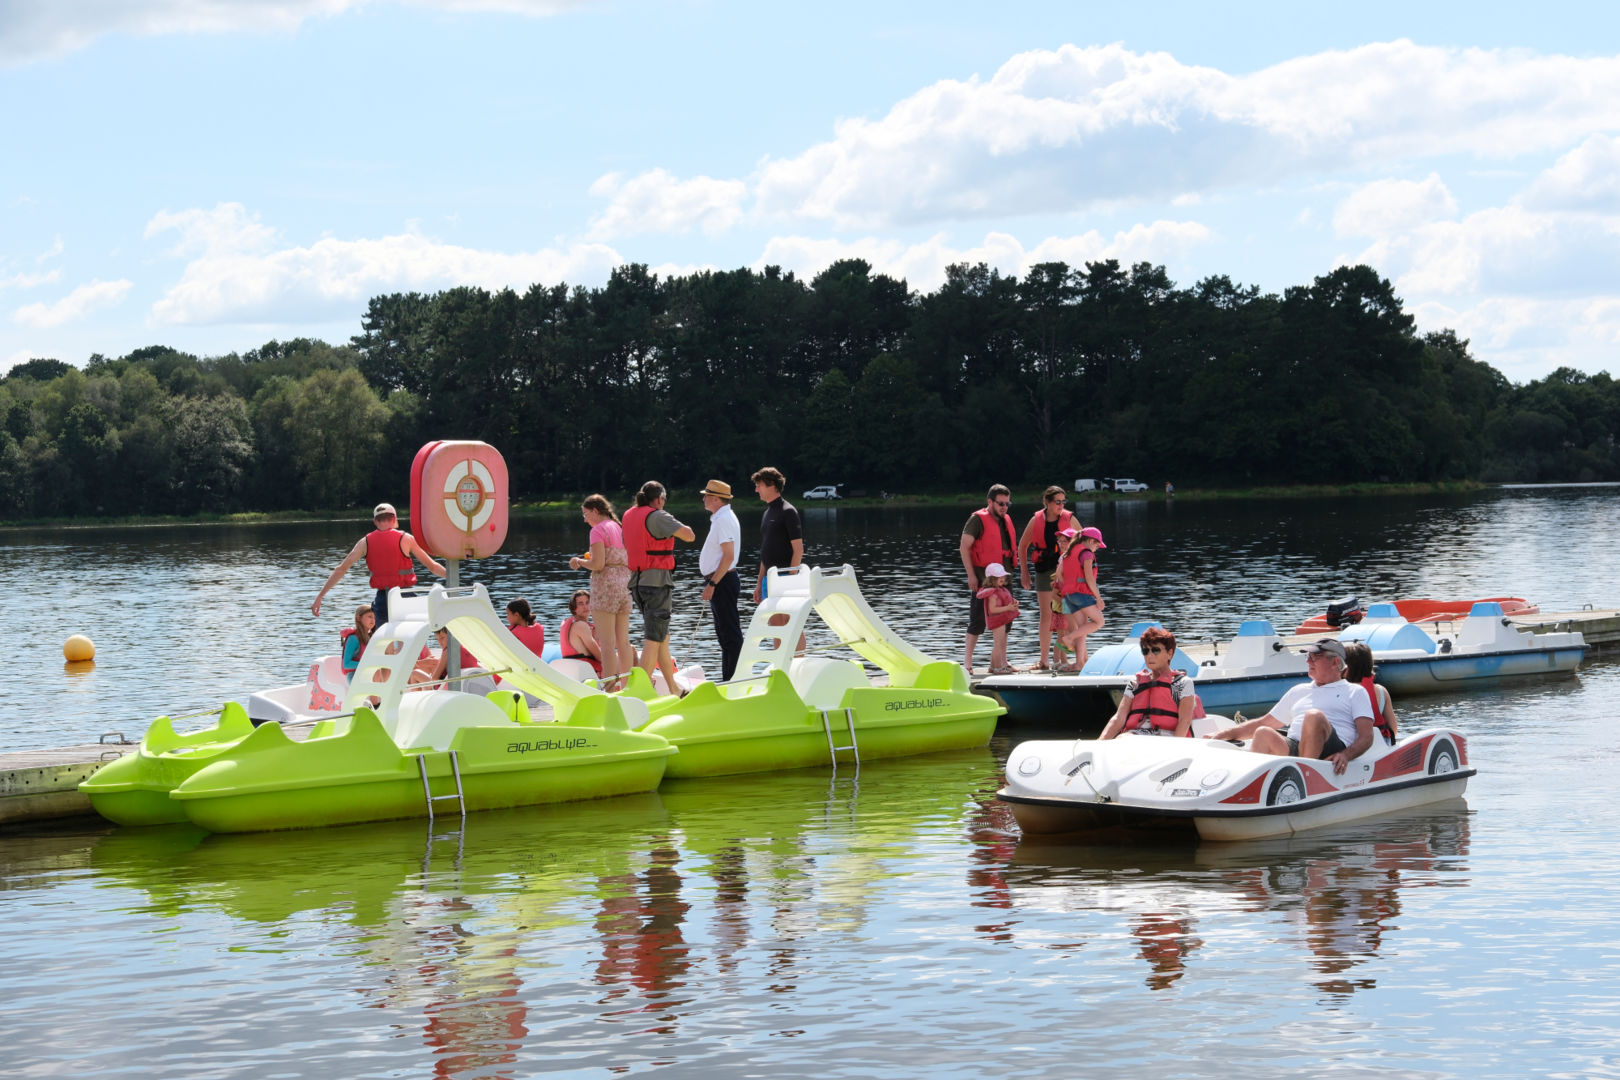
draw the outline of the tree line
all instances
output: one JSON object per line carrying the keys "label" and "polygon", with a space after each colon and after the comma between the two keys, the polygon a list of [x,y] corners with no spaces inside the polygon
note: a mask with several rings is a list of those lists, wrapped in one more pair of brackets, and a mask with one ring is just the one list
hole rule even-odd
{"label": "tree line", "polygon": [[115,359],[94,354],[81,369],[55,359],[28,360],[0,379],[0,519],[355,507],[392,494],[398,500],[414,451],[429,438],[480,438],[503,451],[517,498],[631,491],[649,476],[689,485],[775,463],[798,487],[837,482],[904,492],[978,490],[993,482],[1042,485],[1084,475],[1130,475],[1185,487],[1369,481],[1583,481],[1620,479],[1620,393],[1611,377],[1562,369],[1529,384],[1513,385],[1450,331],[1419,334],[1389,282],[1367,266],[1344,267],[1276,296],[1217,275],[1179,289],[1159,265],[1042,263],[1020,278],[980,265],[952,266],[938,290],[923,294],[857,260],[842,260],[807,281],[773,267],[667,277],[627,264],[599,288],[536,285],[524,292],[469,287],[374,296],[349,344],[298,339],[208,358],[154,345]]}

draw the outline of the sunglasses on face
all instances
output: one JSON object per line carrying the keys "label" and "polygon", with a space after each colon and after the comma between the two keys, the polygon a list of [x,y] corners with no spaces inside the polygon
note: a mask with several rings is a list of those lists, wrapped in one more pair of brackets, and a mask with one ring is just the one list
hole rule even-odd
{"label": "sunglasses on face", "polygon": [[1157,645],[1141,646],[1141,653],[1144,655],[1150,655],[1168,651],[1163,646]]}
{"label": "sunglasses on face", "polygon": [[1010,501],[1006,501],[996,500],[995,505],[1004,509],[1010,507]]}

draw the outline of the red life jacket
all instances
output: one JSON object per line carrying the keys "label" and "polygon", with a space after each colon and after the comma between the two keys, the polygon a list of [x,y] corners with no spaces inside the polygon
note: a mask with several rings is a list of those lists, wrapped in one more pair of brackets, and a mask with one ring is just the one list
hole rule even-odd
{"label": "red life jacket", "polygon": [[357,632],[353,626],[343,628],[340,632],[340,667],[345,675],[352,676],[357,669],[358,653],[355,666],[349,666],[346,661],[341,658],[346,651],[346,646],[348,639],[354,636]]}
{"label": "red life jacket", "polygon": [[[980,594],[985,603],[986,624],[987,630],[1012,623],[1019,614],[1017,601],[1009,589],[1003,586],[981,589]],[[1001,604],[1012,603],[1012,609],[998,614],[992,614],[989,609],[989,603],[992,598]],[[983,596],[988,592],[991,596]]]}
{"label": "red life jacket", "polygon": [[621,524],[629,568],[633,572],[648,569],[658,569],[673,571],[675,564],[673,535],[662,539],[653,538],[645,524],[646,519],[654,510],[649,506],[635,506],[624,514]]}
{"label": "red life jacket", "polygon": [[[370,572],[370,584],[374,589],[385,590],[396,587],[406,588],[417,584],[412,558],[403,551],[403,540],[407,534],[397,529],[375,530],[367,535],[365,560]],[[388,538],[391,542],[377,542],[379,538]]]}
{"label": "red life jacket", "polygon": [[576,621],[573,616],[569,616],[562,624],[560,631],[560,655],[564,658],[569,658],[582,660],[588,663],[599,676],[602,671],[600,659],[588,653],[582,653],[575,650],[571,638],[571,631]]}
{"label": "red life jacket", "polygon": [[1055,532],[1059,532],[1072,526],[1073,514],[1065,508],[1060,510],[1055,523],[1049,523],[1045,517],[1044,509],[1037,511],[1031,519],[1031,525],[1035,526],[1034,538],[1029,545],[1032,550],[1032,564],[1039,570],[1050,554],[1051,567],[1056,568],[1057,554],[1055,546],[1049,551],[1045,540],[1048,524],[1056,524]]}
{"label": "red life jacket", "polygon": [[1171,691],[1173,682],[1179,672],[1167,668],[1164,676],[1155,679],[1150,669],[1145,669],[1136,675],[1136,682],[1125,724],[1127,731],[1150,725],[1171,733],[1179,725],[1179,712]]}
{"label": "red life jacket", "polygon": [[543,626],[537,622],[533,624],[520,624],[509,627],[510,632],[537,658],[541,657],[545,643],[545,639]]}
{"label": "red life jacket", "polygon": [[1395,740],[1395,733],[1390,727],[1379,704],[1376,684],[1371,676],[1367,676],[1360,681],[1360,685],[1364,688],[1369,696],[1375,728],[1392,744]]}
{"label": "red life jacket", "polygon": [[1095,553],[1082,546],[1077,537],[1063,560],[1061,571],[1063,583],[1063,594],[1067,596],[1082,593],[1088,595],[1096,595],[1086,580],[1083,570],[1082,553],[1092,554],[1092,561],[1095,569]]}
{"label": "red life jacket", "polygon": [[1015,568],[1019,565],[1016,539],[1011,519],[1005,516],[997,516],[989,507],[975,511],[974,516],[980,518],[981,532],[970,549],[970,558],[974,566],[982,570],[993,563],[1002,563],[1004,567]]}

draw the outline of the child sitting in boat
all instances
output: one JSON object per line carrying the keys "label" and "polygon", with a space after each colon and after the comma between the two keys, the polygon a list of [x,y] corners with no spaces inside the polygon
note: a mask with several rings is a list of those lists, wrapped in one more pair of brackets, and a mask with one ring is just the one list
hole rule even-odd
{"label": "child sitting in boat", "polygon": [[371,604],[361,604],[355,611],[353,628],[344,628],[341,635],[342,647],[341,669],[346,679],[352,680],[358,665],[358,660],[363,653],[375,629],[375,616]]}
{"label": "child sitting in boat", "polygon": [[993,632],[993,645],[990,671],[992,675],[1012,674],[1017,670],[1009,664],[1007,657],[1007,645],[1008,627],[1019,614],[1018,601],[1008,588],[1009,576],[1001,562],[989,564],[986,569],[983,587],[975,595],[985,603],[986,628]]}
{"label": "child sitting in boat", "polygon": [[[440,627],[435,632],[439,647],[438,656],[419,659],[409,679],[410,684],[437,684],[448,678],[449,670],[449,635],[446,628]],[[460,669],[464,673],[480,665],[475,656],[463,646],[458,646],[460,653]],[[453,685],[446,688],[455,689],[459,688]]]}
{"label": "child sitting in boat", "polygon": [[1346,658],[1345,681],[1360,685],[1367,691],[1373,711],[1374,726],[1391,746],[1396,740],[1397,721],[1390,693],[1387,688],[1375,682],[1376,668],[1371,648],[1364,642],[1357,641],[1345,645]]}

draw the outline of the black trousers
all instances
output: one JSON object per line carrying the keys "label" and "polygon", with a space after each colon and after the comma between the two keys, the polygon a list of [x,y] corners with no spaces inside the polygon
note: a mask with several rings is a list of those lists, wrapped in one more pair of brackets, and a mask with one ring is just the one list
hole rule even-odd
{"label": "black trousers", "polygon": [[721,577],[715,586],[710,602],[717,640],[720,646],[722,659],[721,681],[728,681],[733,677],[743,645],[743,636],[738,608],[740,593],[740,577],[734,569]]}

